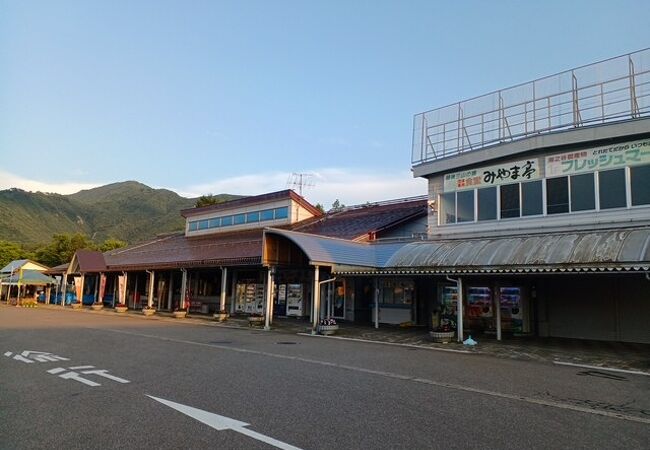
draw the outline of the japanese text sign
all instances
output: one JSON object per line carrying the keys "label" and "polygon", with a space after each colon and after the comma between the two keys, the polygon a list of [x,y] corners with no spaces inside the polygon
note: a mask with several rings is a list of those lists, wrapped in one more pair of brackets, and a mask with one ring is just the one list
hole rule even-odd
{"label": "japanese text sign", "polygon": [[505,163],[498,165],[480,168],[466,170],[461,172],[446,174],[444,177],[444,191],[446,192],[488,187],[493,186],[536,179],[540,178],[539,169],[539,160],[535,157],[534,159]]}
{"label": "japanese text sign", "polygon": [[643,140],[601,147],[585,150],[578,150],[570,152],[548,156],[545,159],[545,172],[547,177],[597,171],[650,163],[650,139]]}

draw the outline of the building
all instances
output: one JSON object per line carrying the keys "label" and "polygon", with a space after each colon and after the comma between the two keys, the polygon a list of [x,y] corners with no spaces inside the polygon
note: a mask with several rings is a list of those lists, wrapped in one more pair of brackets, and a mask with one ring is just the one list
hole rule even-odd
{"label": "building", "polygon": [[442,316],[463,316],[458,329],[497,333],[508,332],[562,337],[650,343],[650,149],[650,49],[564,72],[414,116],[412,163],[414,176],[427,178],[429,189],[429,241],[405,245],[392,256],[381,271],[396,273],[415,271],[435,277],[436,300],[434,310]]}

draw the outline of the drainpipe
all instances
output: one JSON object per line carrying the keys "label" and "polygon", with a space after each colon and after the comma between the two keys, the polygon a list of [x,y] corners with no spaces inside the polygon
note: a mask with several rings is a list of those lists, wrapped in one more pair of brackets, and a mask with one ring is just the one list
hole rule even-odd
{"label": "drainpipe", "polygon": [[458,293],[457,306],[457,339],[459,343],[463,343],[463,291],[462,280],[461,278],[455,279],[451,278],[447,274],[446,279],[451,282],[455,282],[457,286]]}

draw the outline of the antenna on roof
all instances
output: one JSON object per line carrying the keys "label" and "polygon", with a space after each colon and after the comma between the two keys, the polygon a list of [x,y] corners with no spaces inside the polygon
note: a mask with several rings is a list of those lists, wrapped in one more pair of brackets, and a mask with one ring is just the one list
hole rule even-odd
{"label": "antenna on roof", "polygon": [[310,180],[315,175],[308,173],[297,173],[293,172],[289,177],[287,181],[287,187],[294,189],[297,188],[299,195],[303,197],[303,188],[308,187],[312,187],[316,185]]}

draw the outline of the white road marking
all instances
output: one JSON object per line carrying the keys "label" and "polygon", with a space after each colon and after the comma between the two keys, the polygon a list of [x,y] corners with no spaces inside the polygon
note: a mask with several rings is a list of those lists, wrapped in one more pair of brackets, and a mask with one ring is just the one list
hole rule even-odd
{"label": "white road marking", "polygon": [[57,374],[65,371],[65,369],[63,368],[58,367],[58,368],[51,369],[47,371],[48,373],[53,374]]}
{"label": "white road marking", "polygon": [[554,364],[559,365],[577,367],[598,370],[615,372],[646,376],[650,376],[650,373],[641,371],[628,370],[622,369],[605,367],[574,363],[558,361],[553,361]]}
{"label": "white road marking", "polygon": [[92,370],[82,371],[82,374],[92,374],[100,376],[123,384],[131,382],[130,381],[113,375],[107,374],[108,370],[104,369],[95,369],[97,370]]}
{"label": "white road marking", "polygon": [[5,351],[4,356],[9,357],[14,353],[10,352],[6,352]]}
{"label": "white road marking", "polygon": [[376,375],[389,378],[419,383],[466,392],[476,393],[488,396],[557,408],[630,421],[650,424],[650,418],[645,418],[578,406],[566,403],[545,400],[531,397],[515,395],[466,386],[398,374],[389,372],[379,371],[324,361],[241,348],[159,336],[114,329],[102,329],[106,331],[121,334],[144,337],[169,342],[180,343],[229,351],[288,360],[292,360],[312,364],[331,367]]}
{"label": "white road marking", "polygon": [[[61,357],[48,352],[34,351],[30,351],[26,350],[19,354],[14,355],[13,359],[19,361],[26,363],[45,362],[66,361],[70,359]],[[5,352],[4,355],[11,358],[12,352]]]}
{"label": "white road marking", "polygon": [[87,385],[93,387],[101,386],[101,384],[84,378],[80,376],[77,372],[73,372],[71,371],[58,376],[61,378],[66,379],[71,379]]}
{"label": "white road marking", "polygon": [[230,418],[192,407],[149,395],[146,396],[182,413],[219,431],[230,430],[240,433],[278,448],[285,450],[302,450],[299,448],[291,445],[262,434],[246,428],[250,424]]}
{"label": "white road marking", "polygon": [[83,366],[79,366],[69,367],[69,369],[74,370],[81,370],[88,369],[92,369],[96,366],[88,365],[81,365]]}

